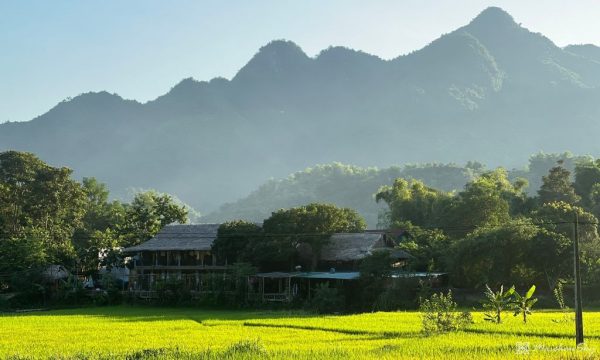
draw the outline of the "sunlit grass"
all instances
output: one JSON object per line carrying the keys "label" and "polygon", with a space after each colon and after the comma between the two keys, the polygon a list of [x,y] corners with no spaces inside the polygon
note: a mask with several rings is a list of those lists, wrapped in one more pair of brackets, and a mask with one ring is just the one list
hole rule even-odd
{"label": "sunlit grass", "polygon": [[595,349],[600,349],[600,312],[589,312],[584,314],[587,350],[574,351],[574,323],[559,312],[547,311],[534,313],[526,324],[506,313],[504,323],[499,325],[485,322],[481,313],[474,313],[475,324],[465,331],[455,333],[426,337],[420,333],[420,317],[418,312],[398,312],[332,316],[324,316],[287,312],[213,311],[194,309],[168,309],[145,307],[106,307],[0,316],[0,358],[129,358],[133,359],[196,358],[216,359],[225,358],[354,359],[443,358],[471,359],[480,358],[593,358],[600,356]]}

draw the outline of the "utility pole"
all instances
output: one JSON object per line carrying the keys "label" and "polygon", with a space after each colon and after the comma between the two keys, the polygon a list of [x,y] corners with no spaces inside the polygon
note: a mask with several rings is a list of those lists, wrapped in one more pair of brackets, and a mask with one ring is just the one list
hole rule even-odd
{"label": "utility pole", "polygon": [[583,329],[582,308],[582,302],[581,283],[580,270],[579,247],[578,218],[577,212],[574,216],[573,236],[574,235],[573,243],[574,253],[574,273],[575,285],[574,289],[575,301],[575,315],[576,337],[576,345],[579,346],[584,343]]}

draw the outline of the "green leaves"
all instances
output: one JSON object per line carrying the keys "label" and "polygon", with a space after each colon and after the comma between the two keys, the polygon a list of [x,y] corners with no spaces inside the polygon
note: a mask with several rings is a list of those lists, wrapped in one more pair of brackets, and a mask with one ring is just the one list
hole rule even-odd
{"label": "green leaves", "polygon": [[282,209],[273,213],[263,224],[263,228],[265,235],[265,242],[270,244],[278,250],[280,260],[292,263],[300,245],[306,247],[311,258],[309,267],[314,269],[322,248],[327,244],[331,235],[338,232],[360,232],[366,228],[366,222],[356,211],[348,208],[340,208],[331,204],[312,203],[307,205],[288,209]]}
{"label": "green leaves", "polygon": [[514,294],[513,309],[514,307],[514,316],[518,316],[520,313],[523,317],[523,322],[526,323],[527,321],[527,315],[532,314],[531,309],[538,299],[532,297],[536,289],[536,285],[532,285],[530,289],[522,296],[516,292]]}
{"label": "green leaves", "polygon": [[497,323],[497,324],[501,323],[501,316],[503,311],[508,310],[514,310],[514,316],[522,314],[524,323],[527,323],[527,315],[532,314],[531,309],[538,299],[532,297],[536,289],[536,285],[532,285],[524,295],[521,295],[516,291],[514,286],[505,292],[502,284],[499,290],[495,292],[486,284],[486,290],[484,293],[485,298],[482,302],[484,309],[487,310],[484,314],[484,320]]}
{"label": "green leaves", "polygon": [[504,287],[505,286],[501,285],[499,290],[495,292],[486,284],[486,289],[484,293],[485,297],[484,301],[482,303],[483,307],[488,311],[484,313],[484,320],[497,323],[501,323],[501,315],[503,311],[511,306],[512,302],[512,297],[515,293],[515,287],[513,286],[506,291],[504,291]]}
{"label": "green leaves", "polygon": [[[49,262],[64,262],[70,260],[74,253],[71,239],[74,231],[81,223],[85,210],[85,195],[80,184],[71,179],[72,170],[65,168],[57,168],[49,166],[32,154],[14,151],[0,152],[0,241],[5,241],[9,238],[23,243],[14,245],[29,248],[29,245],[41,243],[45,259]],[[16,258],[27,257],[27,250]]]}
{"label": "green leaves", "polygon": [[452,292],[448,291],[447,295],[441,292],[432,295],[429,299],[425,299],[422,303],[419,309],[422,313],[422,330],[426,336],[438,333],[442,333],[459,330],[468,326],[473,323],[472,317],[469,312],[457,312],[457,305],[452,296]]}
{"label": "green leaves", "polygon": [[130,204],[125,205],[125,218],[123,223],[119,227],[119,231],[124,238],[125,242],[123,245],[129,246],[138,244],[149,239],[160,231],[165,226],[172,223],[186,223],[188,212],[184,205],[177,204],[175,200],[168,194],[163,194],[153,191],[147,191],[136,194],[133,200]]}

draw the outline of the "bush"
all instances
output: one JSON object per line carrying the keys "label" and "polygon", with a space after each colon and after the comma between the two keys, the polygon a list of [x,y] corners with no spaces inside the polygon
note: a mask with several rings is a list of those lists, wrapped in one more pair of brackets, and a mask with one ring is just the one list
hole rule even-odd
{"label": "bush", "polygon": [[185,303],[191,301],[191,293],[187,290],[183,281],[181,280],[167,279],[169,280],[161,281],[156,283],[157,298],[157,302],[162,305],[180,305]]}
{"label": "bush", "polygon": [[462,329],[473,323],[472,317],[470,312],[456,312],[457,305],[453,300],[451,290],[445,295],[444,293],[434,294],[428,299],[425,299],[420,306],[420,310],[422,313],[422,330],[425,335],[455,331]]}
{"label": "bush", "polygon": [[87,292],[84,288],[82,284],[77,278],[73,276],[69,276],[67,279],[58,281],[58,285],[57,290],[55,295],[55,299],[57,303],[65,305],[82,305],[90,302],[90,297],[87,296]]}
{"label": "bush", "polygon": [[314,292],[314,296],[309,303],[309,307],[313,310],[319,313],[331,313],[342,312],[344,309],[344,298],[340,293],[337,288],[330,288],[328,283],[321,283],[323,284],[318,284]]}
{"label": "bush", "polygon": [[394,311],[400,309],[417,309],[419,302],[418,300],[421,289],[420,283],[413,279],[394,279],[394,281],[386,288],[380,294],[374,303],[373,310],[378,311]]}
{"label": "bush", "polygon": [[123,296],[121,291],[122,285],[121,287],[122,282],[118,279],[114,277],[114,275],[108,273],[103,275],[101,279],[101,283],[105,291],[106,297],[107,297],[106,301],[108,305],[117,305],[123,303]]}

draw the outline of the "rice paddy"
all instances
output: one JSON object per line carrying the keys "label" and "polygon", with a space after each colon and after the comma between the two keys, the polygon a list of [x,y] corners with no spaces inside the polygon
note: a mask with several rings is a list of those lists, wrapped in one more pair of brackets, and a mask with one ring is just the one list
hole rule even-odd
{"label": "rice paddy", "polygon": [[474,313],[475,324],[463,331],[427,337],[422,334],[419,312],[383,312],[353,315],[320,316],[311,314],[274,311],[226,311],[119,306],[115,307],[76,309],[20,314],[7,314],[0,316],[0,358],[23,359],[161,359],[165,358],[202,359],[389,359],[440,358],[463,359],[486,358],[557,358],[600,358],[600,312],[584,312],[586,348],[574,349],[574,324],[570,317],[555,311],[537,311],[526,325],[506,312],[504,323],[499,325],[485,322],[481,313]]}

